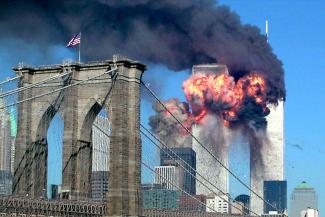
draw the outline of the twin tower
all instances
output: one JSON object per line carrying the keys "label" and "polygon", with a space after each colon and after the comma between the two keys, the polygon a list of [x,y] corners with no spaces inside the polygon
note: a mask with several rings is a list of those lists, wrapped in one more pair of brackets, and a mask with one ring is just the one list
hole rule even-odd
{"label": "twin tower", "polygon": [[[246,183],[256,194],[250,192],[250,209],[259,215],[263,213],[264,201],[260,198],[263,198],[263,182],[267,181],[284,180],[284,110],[283,103],[281,100],[277,107],[270,107],[270,113],[267,117],[267,133],[261,137],[257,143],[251,140],[244,132],[233,132],[225,127],[220,120],[211,118],[215,124],[201,125],[197,125],[193,127],[193,133],[220,161],[224,165],[229,168],[228,157],[229,146],[233,138],[238,137],[238,133],[244,138],[243,142],[247,143],[250,150],[250,183]],[[224,168],[193,139],[192,147],[196,154],[196,167],[198,172],[225,193],[229,193],[229,183],[228,178],[230,175],[226,169]],[[211,64],[193,66],[192,73],[216,73],[228,73],[228,69],[225,65]],[[196,181],[196,194],[202,194],[207,195],[211,192],[203,185]],[[206,181],[201,180],[207,186],[211,189],[216,189]],[[198,175],[196,179],[201,179]]]}
{"label": "twin tower", "polygon": [[20,92],[18,98],[18,129],[15,147],[15,166],[13,186],[13,195],[31,198],[40,198],[46,196],[47,182],[47,163],[48,151],[47,130],[52,119],[57,112],[61,112],[64,122],[63,150],[62,169],[62,198],[67,199],[76,199],[81,200],[91,197],[92,144],[91,135],[92,124],[102,108],[106,109],[112,127],[110,141],[110,178],[108,198],[108,216],[141,216],[142,210],[140,205],[141,165],[141,140],[139,132],[140,124],[140,92],[141,78],[146,66],[139,63],[115,56],[114,60],[87,64],[70,63],[36,68],[30,67],[20,67],[14,69],[17,74],[21,76],[19,83]]}

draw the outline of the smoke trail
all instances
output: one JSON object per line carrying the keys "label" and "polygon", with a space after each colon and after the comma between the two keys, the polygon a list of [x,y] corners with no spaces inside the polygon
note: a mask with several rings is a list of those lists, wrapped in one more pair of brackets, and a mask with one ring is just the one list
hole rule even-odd
{"label": "smoke trail", "polygon": [[230,69],[231,75],[238,79],[250,71],[255,70],[261,72],[266,81],[266,89],[268,100],[273,102],[285,97],[285,93],[282,64],[274,54],[265,37],[256,27],[248,25],[242,25],[238,16],[227,7],[218,5],[214,0],[153,0],[59,0],[55,1],[45,0],[2,0],[0,10],[0,36],[6,38],[10,37],[23,39],[28,42],[36,42],[44,46],[56,44],[64,44],[69,38],[77,32],[82,31],[82,53],[87,60],[103,58],[110,58],[112,54],[118,53],[142,61],[164,65],[173,70],[189,69],[193,64],[215,62],[226,64]]}

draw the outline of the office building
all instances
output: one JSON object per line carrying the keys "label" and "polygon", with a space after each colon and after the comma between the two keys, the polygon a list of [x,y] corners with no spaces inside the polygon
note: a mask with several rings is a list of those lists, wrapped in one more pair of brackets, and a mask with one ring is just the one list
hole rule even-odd
{"label": "office building", "polygon": [[302,210],[301,213],[301,217],[319,217],[319,213],[317,209],[309,208],[305,209],[307,210]]}
{"label": "office building", "polygon": [[[11,134],[11,128],[10,117],[9,112],[5,109],[1,109],[0,112],[0,167],[0,195],[10,195],[12,191],[12,187],[11,158],[12,154],[11,153],[12,148],[13,140],[14,139]],[[5,106],[5,102],[0,98],[0,107],[1,107]]]}
{"label": "office building", "polygon": [[212,212],[225,213],[229,213],[229,196],[227,195],[215,195],[211,194],[213,195],[208,195],[206,201],[206,212]]}
{"label": "office building", "polygon": [[[204,144],[205,148],[212,151],[212,154],[216,157],[211,156],[194,138],[192,141],[192,147],[196,154],[196,166],[197,172],[210,181],[208,182],[203,179],[198,175],[196,177],[196,194],[208,195],[212,193],[210,189],[216,189],[215,185],[224,192],[228,193],[229,184],[228,177],[228,171],[222,167],[218,161],[215,158],[219,159],[224,166],[228,167],[228,151],[227,130],[223,123],[222,119],[215,116],[213,117],[209,117],[207,115],[203,118],[210,118],[208,125],[194,125],[192,128],[192,133],[200,142]],[[226,65],[214,64],[203,64],[199,65],[194,65],[192,69],[192,74],[203,74],[212,73],[216,74],[223,73],[229,74],[228,69]],[[212,133],[207,133],[211,131],[205,128],[212,128],[216,130],[214,132],[218,135],[212,135]],[[211,118],[216,119],[212,121]]]}
{"label": "office building", "polygon": [[268,213],[274,211],[278,211],[283,212],[288,209],[287,208],[287,182],[285,181],[280,181],[274,180],[276,181],[264,181],[264,200],[268,202],[269,203],[264,203],[264,213]]}
{"label": "office building", "polygon": [[191,195],[191,196],[184,193],[183,192],[180,196],[179,203],[179,210],[184,211],[196,211],[205,212],[206,210],[206,201],[207,197],[204,195]]}
{"label": "office building", "polygon": [[172,148],[168,149],[161,149],[160,154],[160,165],[163,166],[177,165],[181,165],[183,166],[179,167],[181,175],[180,179],[182,179],[182,183],[180,187],[186,192],[192,195],[195,195],[196,190],[195,189],[195,180],[196,172],[195,174],[196,166],[196,154],[193,150],[192,148]]}
{"label": "office building", "polygon": [[143,208],[146,209],[159,209],[174,210],[178,210],[179,206],[179,198],[180,194],[179,191],[166,189],[154,189],[156,188],[149,190],[142,190],[142,196]]}
{"label": "office building", "polygon": [[94,201],[103,202],[107,201],[107,197],[109,178],[109,172],[107,171],[94,171],[93,170],[91,179],[92,189],[92,198]]}
{"label": "office building", "polygon": [[[284,180],[284,101],[279,101],[277,106],[270,106],[270,114],[266,116],[267,124],[267,134],[268,138],[261,142],[260,147],[255,147],[253,143],[250,148],[251,154],[251,167],[250,165],[251,182],[250,184],[253,191],[259,195],[263,196],[263,184],[264,180]],[[252,193],[250,200],[251,209],[255,211],[258,214],[262,214],[264,205],[262,200],[256,195]]]}
{"label": "office building", "polygon": [[101,202],[106,201],[108,189],[109,177],[109,147],[110,137],[109,139],[111,129],[110,127],[110,123],[107,117],[105,117],[98,115],[95,120],[92,127],[92,141],[93,145],[92,168],[92,175],[91,179],[92,191],[92,199]]}
{"label": "office building", "polygon": [[155,168],[155,173],[154,182],[155,184],[159,184],[165,186],[166,189],[171,190],[179,190],[179,189],[182,184],[182,180],[180,179],[181,175],[180,176],[180,171],[179,167],[175,166],[158,166],[156,167]]}
{"label": "office building", "polygon": [[318,209],[318,198],[315,189],[308,184],[308,183],[304,181],[298,185],[293,191],[291,197],[291,206],[290,217],[300,217],[302,211],[307,209],[309,207],[314,209]]}
{"label": "office building", "polygon": [[51,183],[50,188],[51,193],[50,191],[50,198],[48,199],[58,199],[60,194],[61,188],[61,186],[59,185],[52,184]]}
{"label": "office building", "polygon": [[110,125],[110,123],[107,117],[104,117],[100,115],[98,115],[95,120],[92,127],[92,140],[93,150],[92,171],[109,171],[109,144],[110,138],[109,138],[111,130]]}
{"label": "office building", "polygon": [[243,213],[246,215],[249,215],[250,213],[249,209],[250,205],[250,196],[248,195],[242,194],[238,196],[235,199],[236,202],[241,203],[244,207]]}

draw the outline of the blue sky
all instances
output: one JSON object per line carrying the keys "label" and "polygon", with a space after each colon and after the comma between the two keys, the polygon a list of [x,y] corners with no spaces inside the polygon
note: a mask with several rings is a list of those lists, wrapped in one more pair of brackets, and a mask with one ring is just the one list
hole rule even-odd
{"label": "blue sky", "polygon": [[[243,23],[258,26],[264,33],[266,17],[269,21],[269,27],[270,43],[276,54],[282,61],[284,65],[287,94],[287,100],[285,106],[285,134],[286,138],[285,159],[285,172],[288,183],[288,195],[290,195],[294,187],[304,180],[316,188],[319,196],[319,207],[321,212],[325,206],[325,190],[323,186],[325,176],[321,169],[325,162],[325,132],[325,111],[325,78],[324,74],[325,62],[325,27],[325,1],[317,0],[285,0],[221,0],[220,3],[227,5],[240,16]],[[27,44],[22,41],[14,39],[0,40],[0,81],[14,75],[11,71],[11,67],[16,66],[18,62],[23,61],[33,65],[55,63],[59,63],[66,58],[76,58],[76,53],[63,47],[66,42],[62,42],[62,46],[54,46],[45,51],[36,44]],[[173,73],[161,66],[149,66],[144,78],[149,80],[149,76],[156,76],[161,78],[160,83],[152,85],[159,85],[160,94],[163,99],[174,97],[184,98],[181,88],[181,83],[188,76],[188,72]],[[248,162],[242,155],[242,165],[233,169],[240,175],[247,182]],[[142,122],[146,123],[150,114],[152,113],[150,101],[142,101]],[[60,179],[55,175],[57,167],[51,163],[49,170],[54,172],[50,175],[50,181],[55,183]],[[247,191],[231,182],[233,196]],[[54,142],[60,137],[60,129],[55,133],[51,133],[52,128],[48,131]],[[153,148],[144,141],[144,154],[154,152]],[[60,154],[53,142],[50,146],[49,152]],[[6,85],[4,89],[12,88],[12,85]],[[152,164],[158,163],[151,158],[146,160],[152,160]],[[55,162],[55,157],[48,161]],[[55,124],[60,122],[57,117]],[[44,52],[51,55],[43,55]]]}

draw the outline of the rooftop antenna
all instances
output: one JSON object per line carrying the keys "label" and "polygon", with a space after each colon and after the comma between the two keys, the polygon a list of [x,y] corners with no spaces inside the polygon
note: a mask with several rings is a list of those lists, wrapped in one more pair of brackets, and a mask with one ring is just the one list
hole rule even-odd
{"label": "rooftop antenna", "polygon": [[267,42],[269,42],[269,38],[268,27],[268,19],[266,19],[265,28],[266,34],[266,38]]}

